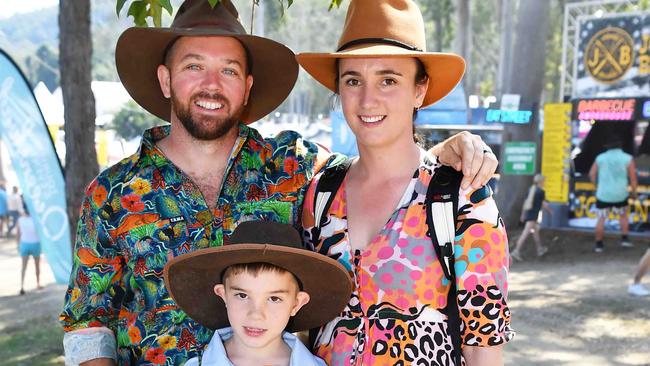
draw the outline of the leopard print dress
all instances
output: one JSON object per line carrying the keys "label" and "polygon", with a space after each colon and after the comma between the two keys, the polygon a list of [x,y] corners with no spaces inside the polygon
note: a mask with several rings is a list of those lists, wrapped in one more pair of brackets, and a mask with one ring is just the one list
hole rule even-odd
{"label": "leopard print dress", "polygon": [[[313,199],[320,175],[313,179],[306,196],[303,208],[303,225],[306,244],[323,254],[336,259],[347,268],[355,284],[355,289],[349,302],[341,314],[320,329],[314,347],[316,354],[332,366],[367,365],[453,365],[452,343],[444,310],[450,286],[443,273],[430,239],[426,235],[427,228],[424,201],[429,182],[438,165],[435,157],[426,156],[415,173],[398,206],[384,227],[364,250],[352,251],[349,242],[346,217],[345,180],[340,187],[329,211],[326,223],[318,230],[314,228]],[[514,335],[510,327],[510,312],[506,303],[508,264],[508,249],[506,232],[489,188],[460,190],[455,245],[456,274],[463,346],[495,346],[509,341]]]}

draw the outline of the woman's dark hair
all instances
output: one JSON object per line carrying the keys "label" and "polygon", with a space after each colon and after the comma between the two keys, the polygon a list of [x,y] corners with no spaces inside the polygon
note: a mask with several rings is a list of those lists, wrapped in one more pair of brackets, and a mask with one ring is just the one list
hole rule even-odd
{"label": "woman's dark hair", "polygon": [[[416,72],[414,80],[414,84],[419,85],[424,84],[428,82],[428,75],[425,67],[422,61],[418,58],[414,58],[416,63]],[[412,123],[413,138],[415,143],[419,144],[423,144],[425,139],[421,135],[416,133],[415,122],[417,115],[418,109],[414,108],[412,117],[413,125]],[[335,81],[335,87],[336,93],[334,98],[337,98],[339,94],[339,69],[340,59],[337,58],[335,61],[336,74]]]}

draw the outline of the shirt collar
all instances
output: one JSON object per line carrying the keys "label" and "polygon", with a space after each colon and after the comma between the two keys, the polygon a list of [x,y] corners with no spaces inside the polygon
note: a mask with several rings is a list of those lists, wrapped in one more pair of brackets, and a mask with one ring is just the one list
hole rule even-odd
{"label": "shirt collar", "polygon": [[[138,151],[139,160],[145,159],[150,160],[158,167],[169,163],[169,161],[162,152],[156,145],[157,142],[168,136],[171,130],[171,125],[169,124],[153,127],[144,131]],[[238,137],[233,148],[233,155],[237,155],[248,138],[255,140],[259,144],[263,144],[263,139],[258,131],[240,122],[238,128],[239,128]]]}
{"label": "shirt collar", "polygon": [[[214,335],[202,356],[202,365],[222,365],[233,366],[227,356],[226,351],[223,343],[233,336],[233,332],[231,327],[219,329]],[[291,348],[292,352],[290,360],[290,365],[310,366],[319,366],[324,364],[318,363],[316,357],[312,355],[306,347],[292,334],[288,332],[283,332],[283,339],[287,345]]]}

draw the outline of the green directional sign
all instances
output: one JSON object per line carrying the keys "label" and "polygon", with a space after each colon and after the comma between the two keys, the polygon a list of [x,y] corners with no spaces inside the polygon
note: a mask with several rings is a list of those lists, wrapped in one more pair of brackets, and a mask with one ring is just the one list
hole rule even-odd
{"label": "green directional sign", "polygon": [[533,175],[535,172],[536,150],[536,143],[532,142],[521,142],[507,142],[505,145],[504,170],[504,174],[509,175]]}

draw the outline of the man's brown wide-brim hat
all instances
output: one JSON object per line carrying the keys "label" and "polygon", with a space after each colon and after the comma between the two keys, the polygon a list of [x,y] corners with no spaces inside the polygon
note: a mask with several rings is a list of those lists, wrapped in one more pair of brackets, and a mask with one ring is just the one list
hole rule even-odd
{"label": "man's brown wide-brim hat", "polygon": [[229,326],[226,308],[223,300],[214,293],[214,286],[222,282],[221,276],[227,268],[235,264],[258,263],[269,263],[291,272],[300,282],[303,290],[310,295],[310,301],[292,318],[287,327],[290,332],[302,331],[320,326],[333,319],[341,312],[350,299],[352,288],[351,278],[346,270],[338,261],[318,253],[303,248],[301,237],[291,225],[269,222],[251,221],[240,224],[233,233],[228,245],[200,250],[179,256],[169,261],[164,269],[164,277],[167,290],[178,306],[190,317],[199,323],[211,329],[217,329]]}
{"label": "man's brown wide-brim hat", "polygon": [[446,53],[426,52],[425,28],[422,15],[416,4],[411,0],[351,0],[346,17],[343,32],[340,38],[337,51],[333,53],[300,53],[297,57],[299,63],[313,78],[326,87],[336,93],[335,80],[337,76],[336,60],[346,58],[417,58],[423,63],[429,78],[428,89],[421,107],[430,105],[443,98],[452,91],[462,78],[465,70],[465,61],[460,55]]}
{"label": "man's brown wide-brim hat", "polygon": [[298,73],[298,66],[293,52],[284,45],[266,38],[248,35],[238,19],[238,12],[230,0],[221,0],[215,8],[211,8],[207,0],[187,0],[180,7],[170,27],[160,28],[132,27],[123,32],[116,45],[116,65],[119,76],[124,86],[135,101],[148,111],[166,121],[171,121],[171,103],[162,93],[157,76],[157,67],[162,64],[165,53],[175,40],[184,36],[226,36],[236,38],[246,49],[252,69],[253,83],[248,102],[244,109],[240,118],[243,122],[251,123],[267,115],[284,101],[294,86]]}

